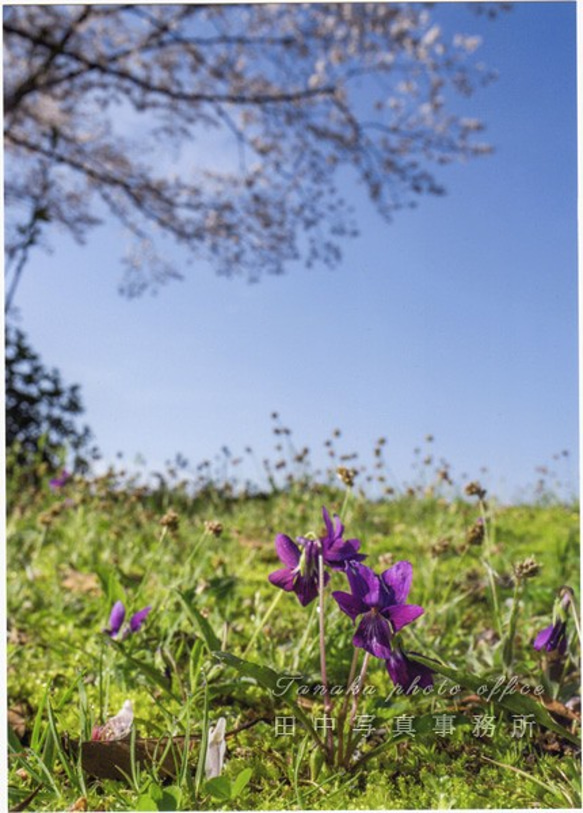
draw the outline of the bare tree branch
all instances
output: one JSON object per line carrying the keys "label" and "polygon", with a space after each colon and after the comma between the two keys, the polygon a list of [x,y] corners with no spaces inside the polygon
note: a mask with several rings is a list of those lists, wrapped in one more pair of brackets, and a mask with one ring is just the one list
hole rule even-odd
{"label": "bare tree branch", "polygon": [[[127,262],[130,282],[123,283],[130,295],[179,275],[156,250],[157,235],[169,234],[186,249],[188,260],[209,260],[219,273],[257,278],[263,273],[280,273],[291,259],[333,265],[339,261],[341,240],[357,233],[353,215],[342,194],[339,170],[347,167],[364,186],[381,217],[388,221],[399,207],[414,205],[418,195],[443,193],[430,167],[487,153],[489,148],[477,139],[484,126],[476,119],[451,113],[445,100],[452,91],[466,95],[492,78],[474,58],[479,38],[460,34],[448,40],[425,5],[381,3],[225,6],[227,5],[4,6],[5,78],[5,154],[6,246],[9,258],[21,251],[27,226],[34,222],[34,247],[48,226],[55,224],[81,241],[109,210],[139,241]],[[39,200],[32,194],[43,177],[42,219],[33,219]]]}

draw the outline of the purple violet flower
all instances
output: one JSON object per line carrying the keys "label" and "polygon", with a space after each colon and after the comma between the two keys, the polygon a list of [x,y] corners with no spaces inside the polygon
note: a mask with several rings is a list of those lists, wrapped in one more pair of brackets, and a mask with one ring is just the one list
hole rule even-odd
{"label": "purple violet flower", "polygon": [[345,570],[348,562],[359,562],[365,559],[366,555],[357,552],[360,547],[360,540],[356,539],[343,540],[344,527],[338,515],[335,515],[335,525],[331,519],[329,513],[324,506],[322,512],[327,531],[326,535],[320,539],[322,545],[325,563],[335,570]]}
{"label": "purple violet flower", "polygon": [[137,612],[130,618],[129,627],[131,633],[136,633],[141,627],[148,615],[151,610],[151,606],[149,605],[141,610]]}
{"label": "purple violet flower", "polygon": [[[269,574],[268,578],[271,583],[288,592],[295,592],[302,606],[307,606],[319,593],[319,565],[318,558],[320,550],[320,542],[299,537],[297,546],[287,535],[279,534],[274,542],[279,559],[287,566]],[[328,573],[324,573],[324,584],[328,583],[330,577]]]}
{"label": "purple violet flower", "polygon": [[539,651],[543,649],[549,652],[557,650],[562,656],[565,652],[567,647],[566,622],[560,620],[539,632],[534,641],[533,645],[535,649]]}
{"label": "purple violet flower", "polygon": [[422,689],[433,685],[433,672],[427,667],[409,659],[403,651],[397,648],[392,651],[390,656],[386,661],[386,667],[390,677],[394,684],[401,687],[408,695],[417,685]]}
{"label": "purple violet flower", "polygon": [[[324,564],[336,570],[345,570],[348,564],[360,562],[366,556],[357,552],[361,542],[357,539],[343,540],[344,527],[338,516],[334,525],[327,510],[323,507],[322,512],[327,531],[326,535],[315,540],[298,537],[295,543],[288,535],[280,534],[276,537],[275,544],[277,555],[285,567],[273,572],[268,577],[271,583],[288,592],[295,592],[302,606],[307,606],[319,593],[319,556],[322,555]],[[324,575],[324,584],[328,583],[330,577],[327,571]]]}
{"label": "purple violet flower", "polygon": [[71,476],[67,470],[63,469],[59,477],[54,478],[49,481],[49,486],[52,490],[56,490],[62,488],[67,482]]}
{"label": "purple violet flower", "polygon": [[125,613],[126,613],[124,604],[120,601],[116,601],[113,606],[110,616],[109,623],[109,629],[105,629],[104,632],[112,638],[115,638],[119,632],[123,624],[125,617]]}
{"label": "purple violet flower", "polygon": [[[103,630],[103,632],[113,639],[116,639],[122,628],[125,618],[126,612],[125,607],[122,601],[117,601],[113,606],[110,616],[109,623],[109,628]],[[122,640],[139,630],[151,610],[151,606],[148,606],[132,615],[121,636]]]}
{"label": "purple violet flower", "polygon": [[391,640],[394,634],[425,612],[421,606],[405,604],[411,586],[412,576],[412,565],[406,561],[400,561],[382,573],[380,577],[365,565],[354,563],[349,566],[346,571],[352,594],[336,591],[332,594],[342,611],[355,622],[358,616],[363,616],[353,638],[353,644],[378,657],[388,661],[392,656]]}
{"label": "purple violet flower", "polygon": [[553,623],[538,633],[533,643],[534,648],[538,651],[543,649],[548,652],[558,651],[560,655],[564,655],[567,647],[567,636],[566,629],[567,625],[566,612],[572,599],[572,589],[565,587],[561,589],[558,597],[555,601],[553,613]]}

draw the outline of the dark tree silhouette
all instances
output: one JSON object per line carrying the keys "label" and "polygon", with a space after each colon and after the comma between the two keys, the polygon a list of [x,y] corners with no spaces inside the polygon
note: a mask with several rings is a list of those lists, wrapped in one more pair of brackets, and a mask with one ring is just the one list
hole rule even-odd
{"label": "dark tree silhouette", "polygon": [[90,447],[92,436],[89,428],[78,426],[77,419],[84,412],[78,386],[65,386],[57,369],[46,369],[37,353],[30,347],[23,331],[10,325],[6,330],[6,357],[5,376],[6,398],[6,444],[11,453],[9,457],[13,465],[24,465],[39,458],[54,469],[60,465],[63,447],[73,454],[73,466],[78,469],[85,470],[91,458],[95,456],[95,449]]}
{"label": "dark tree silhouette", "polygon": [[192,260],[210,260],[219,273],[257,278],[263,273],[279,273],[290,260],[336,264],[342,239],[358,231],[341,189],[350,176],[364,187],[377,211],[386,221],[401,207],[414,205],[419,195],[444,192],[429,167],[488,153],[489,147],[480,141],[481,121],[451,112],[452,93],[467,95],[491,77],[474,57],[480,38],[460,34],[447,38],[424,4],[364,3],[360,4],[198,5],[12,5],[4,7],[6,180],[8,305],[31,247],[44,244],[47,225],[61,227],[80,242],[110,211],[136,239],[127,257],[122,289],[131,296],[180,274],[166,260],[159,239],[170,234]]}

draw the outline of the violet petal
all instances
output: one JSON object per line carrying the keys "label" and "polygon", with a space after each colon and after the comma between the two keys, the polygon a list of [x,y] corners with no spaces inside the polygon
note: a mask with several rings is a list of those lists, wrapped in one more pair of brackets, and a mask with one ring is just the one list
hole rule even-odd
{"label": "violet petal", "polygon": [[380,598],[380,585],[378,576],[368,567],[359,563],[354,563],[347,570],[347,577],[353,594],[366,603],[370,607],[376,607]]}
{"label": "violet petal", "polygon": [[[318,596],[318,579],[310,576],[303,576],[299,575],[293,588],[302,606],[306,606]],[[326,583],[330,576],[326,573],[325,575],[324,582]]]}
{"label": "violet petal", "polygon": [[421,688],[425,688],[433,685],[433,673],[428,667],[410,660],[406,656],[401,650],[395,650],[386,660],[386,664],[387,670],[394,684],[402,687],[407,694],[411,688],[415,678],[418,678],[415,685],[417,685]]}
{"label": "violet petal", "polygon": [[340,609],[354,621],[358,616],[366,613],[369,609],[366,604],[356,596],[342,591],[333,591],[332,595],[338,604]]}
{"label": "violet petal", "polygon": [[413,621],[424,613],[424,608],[418,605],[399,605],[401,604],[387,607],[381,611],[384,616],[389,618],[395,631],[398,631]]}
{"label": "violet petal", "polygon": [[411,563],[407,561],[400,561],[382,573],[381,577],[386,586],[391,588],[394,594],[395,603],[402,604],[406,602],[411,586],[413,574],[413,569]]}
{"label": "violet petal", "polygon": [[368,613],[363,616],[354,636],[353,641],[354,646],[362,648],[375,656],[386,660],[391,654],[391,633],[388,623],[383,617],[376,613]]}
{"label": "violet petal", "polygon": [[118,601],[114,603],[110,616],[109,623],[109,630],[107,631],[111,636],[115,636],[121,628],[125,618],[125,607],[122,601]]}
{"label": "violet petal", "polygon": [[133,615],[130,620],[130,629],[133,634],[138,631],[142,625],[151,610],[151,606],[148,606],[143,609],[137,612]]}
{"label": "violet petal", "polygon": [[295,574],[289,568],[284,568],[273,572],[268,575],[268,580],[274,585],[288,592],[294,589]]}
{"label": "violet petal", "polygon": [[554,629],[554,625],[551,625],[539,632],[535,639],[533,646],[537,650],[546,649],[548,644],[550,640]]}
{"label": "violet petal", "polygon": [[322,509],[322,513],[328,536],[333,539],[334,533],[334,529],[333,524],[328,511],[323,505]]}
{"label": "violet petal", "polygon": [[275,542],[275,546],[277,554],[282,563],[294,569],[298,564],[300,557],[300,552],[297,545],[287,536],[283,534],[279,534],[276,538]]}

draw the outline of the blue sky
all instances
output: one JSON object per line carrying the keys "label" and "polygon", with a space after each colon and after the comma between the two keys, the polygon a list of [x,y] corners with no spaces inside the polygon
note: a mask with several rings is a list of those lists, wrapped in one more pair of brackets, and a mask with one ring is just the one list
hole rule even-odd
{"label": "blue sky", "polygon": [[509,500],[536,480],[535,468],[565,448],[572,456],[558,470],[576,488],[578,433],[577,350],[576,71],[574,3],[520,3],[493,23],[473,16],[459,5],[443,4],[434,13],[447,30],[483,34],[480,58],[500,73],[497,81],[457,106],[487,122],[486,138],[495,148],[494,155],[438,171],[448,193],[445,198],[425,198],[417,210],[398,214],[387,227],[356,186],[347,190],[358,211],[361,237],[345,244],[342,265],[333,271],[292,267],[284,277],[267,278],[257,285],[217,277],[203,264],[187,269],[186,280],[169,285],[157,296],[128,301],[117,294],[124,237],[117,225],[102,227],[83,248],[53,235],[54,254],[32,256],[16,296],[21,325],[47,365],[59,367],[66,382],[81,384],[86,416],[107,462],[122,450],[128,462],[143,454],[149,469],[158,469],[179,451],[194,464],[227,446],[237,455],[249,444],[260,458],[272,456],[271,411],[279,412],[298,446],[309,445],[316,464],[326,463],[323,442],[336,426],[343,430],[339,451],[359,451],[366,461],[378,436],[387,436],[387,461],[399,481],[412,479],[413,451],[429,432],[435,436],[434,453],[449,460],[455,476],[480,477],[491,490]]}

